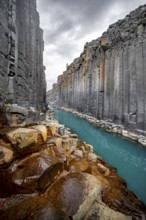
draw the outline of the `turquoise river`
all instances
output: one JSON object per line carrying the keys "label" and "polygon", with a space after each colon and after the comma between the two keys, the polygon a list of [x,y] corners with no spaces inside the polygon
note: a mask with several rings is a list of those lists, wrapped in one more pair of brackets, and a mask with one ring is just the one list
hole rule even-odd
{"label": "turquoise river", "polygon": [[118,174],[126,180],[128,185],[128,188],[135,192],[138,198],[146,204],[146,148],[139,144],[131,141],[119,135],[116,135],[112,133],[107,132],[102,129],[96,127],[90,123],[86,120],[79,117],[71,113],[66,112],[62,110],[54,108],[55,116],[59,122],[72,129],[73,132],[77,133],[80,140],[84,140],[86,143],[90,144],[94,147],[94,151],[110,164],[118,169]]}

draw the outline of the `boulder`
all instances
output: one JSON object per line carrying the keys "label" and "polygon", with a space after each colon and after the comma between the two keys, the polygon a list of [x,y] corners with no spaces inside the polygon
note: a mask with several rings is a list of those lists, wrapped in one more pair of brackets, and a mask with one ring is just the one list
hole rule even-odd
{"label": "boulder", "polygon": [[0,172],[0,176],[1,180],[0,185],[0,196],[4,196],[3,197],[12,195],[17,194],[22,194],[38,192],[38,191],[43,192],[50,186],[62,171],[63,169],[63,163],[60,162],[58,158],[47,155],[45,151],[44,153],[40,152],[41,153],[34,153],[21,159],[17,160],[12,163],[8,169]]}
{"label": "boulder", "polygon": [[42,125],[37,125],[33,126],[34,129],[39,131],[42,137],[44,142],[47,140],[47,130],[46,126]]}
{"label": "boulder", "polygon": [[76,172],[74,173],[70,173],[66,176],[57,181],[52,189],[48,192],[47,196],[54,205],[64,211],[67,215],[69,217],[72,219],[79,220],[83,218],[92,204],[95,200],[100,201],[101,199],[101,184],[99,180],[93,176],[89,174],[85,173],[80,173]]}
{"label": "boulder", "polygon": [[13,151],[9,149],[2,146],[0,146],[0,168],[8,166],[13,159]]}
{"label": "boulder", "polygon": [[89,211],[85,217],[84,220],[98,220],[96,219],[101,220],[132,220],[132,216],[127,216],[119,212],[115,211],[111,209],[103,203],[101,202],[98,202],[94,203]]}
{"label": "boulder", "polygon": [[[10,143],[14,150],[15,150],[16,154],[23,154],[32,152],[37,150],[41,147],[38,146],[43,143],[44,143],[45,136],[45,132],[41,130],[41,132],[39,129],[27,128],[18,128],[10,131],[6,132],[6,138],[9,143]],[[45,130],[45,129],[43,126],[42,128]],[[39,128],[41,127],[40,125]]]}
{"label": "boulder", "polygon": [[58,147],[62,147],[62,138],[60,137],[50,137],[49,139],[48,137],[47,143],[49,144],[53,144]]}
{"label": "boulder", "polygon": [[47,136],[55,136],[55,135],[57,132],[57,123],[52,122],[52,123],[49,124],[49,126],[47,126]]}
{"label": "boulder", "polygon": [[88,160],[89,159],[84,158],[82,159],[74,159],[69,162],[69,170],[72,171],[84,172],[85,171],[89,168],[90,164]]}
{"label": "boulder", "polygon": [[74,153],[75,156],[81,159],[83,159],[83,151],[81,150],[75,150]]}
{"label": "boulder", "polygon": [[1,219],[6,220],[13,220],[11,219],[20,220],[30,220],[28,219],[37,220],[47,220],[45,219],[52,220],[69,220],[69,219],[65,213],[54,205],[52,204],[46,199],[43,197],[37,196],[33,198],[28,198],[23,201],[18,202],[15,204],[6,209],[1,212]]}

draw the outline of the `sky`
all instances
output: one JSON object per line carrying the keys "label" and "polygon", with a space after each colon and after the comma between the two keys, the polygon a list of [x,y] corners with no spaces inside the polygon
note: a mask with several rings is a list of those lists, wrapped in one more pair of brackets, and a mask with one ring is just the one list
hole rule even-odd
{"label": "sky", "polygon": [[141,5],[146,4],[146,0],[37,0],[37,9],[40,15],[40,25],[44,32],[44,64],[46,67],[46,71],[47,89],[51,89],[53,83],[57,83],[57,76],[62,74],[66,69],[66,65],[71,63],[75,58],[80,56],[86,42],[89,42],[101,36],[104,31],[106,31],[109,25],[125,17],[128,13],[136,8]]}

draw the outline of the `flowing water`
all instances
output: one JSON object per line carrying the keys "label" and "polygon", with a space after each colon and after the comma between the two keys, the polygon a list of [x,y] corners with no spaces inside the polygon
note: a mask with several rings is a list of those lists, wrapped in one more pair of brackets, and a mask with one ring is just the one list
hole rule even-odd
{"label": "flowing water", "polygon": [[139,199],[143,201],[146,205],[146,148],[139,144],[131,141],[122,137],[123,136],[112,134],[114,133],[109,133],[101,129],[96,127],[87,121],[71,113],[69,113],[59,109],[54,109],[55,115],[59,122],[63,124],[72,129],[72,131],[78,134],[78,138],[85,141],[86,143],[90,144],[94,147],[94,151],[110,164],[118,169],[118,174],[126,180],[128,185],[128,188],[135,192]]}

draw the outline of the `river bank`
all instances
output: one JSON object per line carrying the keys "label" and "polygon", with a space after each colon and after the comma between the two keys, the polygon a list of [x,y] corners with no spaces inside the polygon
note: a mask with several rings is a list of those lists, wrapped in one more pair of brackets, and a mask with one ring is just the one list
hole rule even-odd
{"label": "river bank", "polygon": [[0,147],[1,151],[0,164],[0,212],[2,219],[31,219],[59,219],[83,219],[87,220],[102,219],[131,219],[133,217],[144,220],[146,209],[145,205],[137,199],[134,193],[127,189],[127,183],[117,174],[117,170],[106,163],[102,158],[95,154],[91,145],[79,140],[76,134],[72,134],[69,129],[57,122],[54,118],[52,111],[49,110],[45,121],[42,121],[40,125],[33,125],[25,127],[13,128],[2,128],[0,131]]}
{"label": "river bank", "polygon": [[72,113],[88,121],[95,126],[99,128],[101,128],[108,132],[110,132],[121,135],[124,137],[137,142],[144,146],[146,146],[146,132],[144,131],[138,130],[132,131],[128,130],[122,125],[113,123],[109,121],[101,120],[98,119],[89,115],[82,113],[79,112],[73,109],[69,108],[62,107],[58,106],[53,106],[56,108],[58,108],[64,110],[64,111]]}

